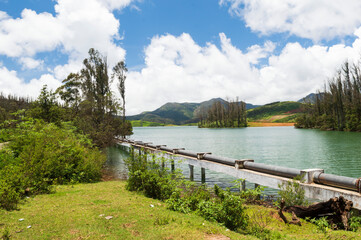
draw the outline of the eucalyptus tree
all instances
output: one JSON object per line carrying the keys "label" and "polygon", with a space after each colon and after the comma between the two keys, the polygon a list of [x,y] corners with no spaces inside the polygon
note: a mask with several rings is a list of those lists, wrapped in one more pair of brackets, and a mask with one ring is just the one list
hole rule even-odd
{"label": "eucalyptus tree", "polygon": [[114,79],[114,78],[118,80],[117,87],[122,99],[122,112],[123,122],[125,122],[125,87],[126,73],[128,70],[125,65],[124,61],[120,61],[114,66],[113,70],[112,79]]}
{"label": "eucalyptus tree", "polygon": [[[114,143],[115,136],[124,136],[132,134],[132,128],[130,122],[123,121],[117,116],[120,106],[111,89],[111,82],[114,77],[122,80],[122,90],[121,95],[123,99],[123,115],[125,112],[125,90],[124,85],[126,68],[124,62],[118,63],[113,69],[112,79],[109,77],[107,59],[96,50],[92,48],[89,51],[89,57],[83,60],[83,67],[79,73],[72,73],[63,81],[63,85],[57,91],[67,106],[74,110],[75,116],[73,120],[78,127],[92,138],[98,146],[104,147]],[[123,76],[121,71],[124,71]]]}

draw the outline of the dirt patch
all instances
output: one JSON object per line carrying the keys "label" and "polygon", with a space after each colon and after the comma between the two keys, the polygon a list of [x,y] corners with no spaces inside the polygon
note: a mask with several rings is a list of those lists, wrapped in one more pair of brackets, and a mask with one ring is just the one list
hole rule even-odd
{"label": "dirt patch", "polygon": [[226,236],[219,234],[207,234],[205,238],[207,240],[230,240],[230,238]]}
{"label": "dirt patch", "polygon": [[263,122],[250,122],[248,123],[250,127],[270,127],[287,126],[294,126],[294,123],[279,123]]}
{"label": "dirt patch", "polygon": [[4,143],[0,143],[0,149],[1,149],[7,144],[9,143],[7,142],[2,142]]}

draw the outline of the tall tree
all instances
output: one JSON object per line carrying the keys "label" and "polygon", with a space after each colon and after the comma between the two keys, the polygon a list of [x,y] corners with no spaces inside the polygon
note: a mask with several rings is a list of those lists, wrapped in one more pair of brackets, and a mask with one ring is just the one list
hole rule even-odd
{"label": "tall tree", "polygon": [[[100,54],[97,50],[90,49],[88,58],[84,59],[83,64],[84,66],[79,73],[72,73],[63,81],[63,85],[57,91],[61,97],[69,107],[73,109],[75,113],[74,121],[77,127],[90,136],[98,146],[103,147],[113,144],[116,136],[126,136],[132,134],[132,128],[129,121],[121,120],[117,115],[120,108],[118,101],[114,96],[111,90],[111,80],[116,76],[118,77],[119,72],[114,72],[111,79],[108,74],[108,66],[106,58]],[[122,65],[117,64],[113,71],[119,70],[117,66],[125,66],[124,61]],[[123,86],[123,90],[122,99],[125,95],[125,89]],[[125,101],[122,109],[125,114]]]}
{"label": "tall tree", "polygon": [[124,61],[120,61],[114,66],[113,71],[112,78],[114,79],[115,77],[118,81],[118,84],[117,84],[119,92],[121,96],[122,100],[122,112],[123,122],[125,122],[125,87],[126,73],[128,70],[125,65]]}

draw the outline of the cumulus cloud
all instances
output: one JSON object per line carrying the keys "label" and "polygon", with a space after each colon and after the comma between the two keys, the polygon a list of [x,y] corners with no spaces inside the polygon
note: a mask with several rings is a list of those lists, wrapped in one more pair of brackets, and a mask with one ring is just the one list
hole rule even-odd
{"label": "cumulus cloud", "polygon": [[26,69],[37,69],[35,68],[41,69],[43,67],[44,61],[42,60],[38,60],[28,57],[22,57],[19,59],[20,65],[21,63],[23,67],[21,68]]}
{"label": "cumulus cloud", "polygon": [[[88,56],[88,50],[93,47],[106,55],[110,66],[121,60],[125,59],[126,51],[114,42],[120,38],[119,33],[119,22],[111,11],[121,9],[130,4],[133,0],[57,0],[55,7],[55,15],[46,12],[38,13],[29,9],[24,9],[19,18],[12,18],[6,12],[0,11],[0,54],[15,59],[21,64],[23,69],[31,69],[40,68],[46,66],[46,62],[35,59],[37,53],[50,52],[56,50],[68,56],[68,62],[53,69],[49,69],[49,73],[53,75],[44,75],[39,79],[30,81],[34,87],[29,87],[29,81],[17,78],[16,72],[2,68],[0,75],[0,84],[8,87],[0,89],[4,92],[12,86],[15,93],[19,89],[25,89],[21,94],[34,94],[30,91],[35,91],[37,95],[41,87],[38,83],[46,83],[47,79],[53,84],[47,84],[55,86],[54,81],[60,82],[71,72],[75,72],[80,70],[82,60]],[[16,79],[13,83],[9,84],[10,79]]]}
{"label": "cumulus cloud", "polygon": [[[150,44],[145,50],[145,67],[140,71],[129,72],[126,84],[127,89],[128,115],[136,114],[146,110],[153,110],[167,102],[198,102],[208,100],[213,97],[234,98],[238,96],[241,99],[254,104],[264,104],[274,101],[297,100],[323,87],[324,83],[335,74],[337,68],[346,60],[355,61],[359,58],[361,50],[361,29],[355,32],[357,38],[351,47],[340,44],[329,47],[317,45],[305,48],[298,43],[288,43],[278,56],[273,53],[274,43],[267,42],[262,46],[256,45],[249,47],[245,53],[234,46],[224,34],[220,34],[221,45],[218,47],[209,43],[204,46],[199,46],[189,34],[183,34],[177,37],[172,35],[157,36],[152,39]],[[261,59],[268,60],[267,64],[260,66],[255,65]]]}
{"label": "cumulus cloud", "polygon": [[118,30],[119,26],[119,22],[108,8],[113,9],[123,7],[130,3],[130,0],[116,1],[80,0],[76,1],[68,0],[59,0],[55,6],[55,16],[49,13],[38,13],[29,9],[24,9],[21,14],[21,18],[9,18],[5,12],[0,12],[0,54],[12,57],[18,57],[23,56],[30,57],[35,55],[35,53],[52,51],[59,48],[73,59],[83,59],[91,46],[103,52],[108,54],[111,61],[115,61],[115,58],[120,59],[124,59],[125,55],[125,50],[114,43],[114,39],[119,38]]}
{"label": "cumulus cloud", "polygon": [[251,63],[257,62],[259,58],[263,58],[269,49],[270,43],[265,44],[265,47],[257,46],[251,47],[251,52],[245,53],[233,46],[230,40],[224,33],[220,34],[221,46],[219,48],[213,44],[209,43],[202,47],[195,43],[190,35],[185,33],[177,37],[172,35],[158,36],[153,38],[150,44],[145,50],[145,61],[146,67],[139,72],[134,71],[129,73],[127,82],[128,114],[134,114],[144,110],[151,110],[169,101],[198,101],[207,100],[213,97],[231,97],[240,96],[244,99],[251,99],[254,94],[258,93],[258,84],[259,72]]}
{"label": "cumulus cloud", "polygon": [[352,34],[361,24],[361,16],[359,13],[361,10],[361,1],[355,0],[320,0],[316,1],[312,0],[302,0],[298,1],[290,0],[277,1],[261,0],[219,0],[220,5],[227,5],[231,13],[244,19],[248,27],[255,31],[266,35],[274,33],[281,33],[286,32],[304,38],[312,39],[317,42],[324,39],[329,40],[334,38]]}
{"label": "cumulus cloud", "polygon": [[42,75],[39,79],[33,79],[27,82],[22,79],[18,77],[16,71],[9,70],[5,67],[0,67],[0,88],[2,93],[26,97],[30,97],[34,99],[39,95],[39,91],[43,85],[47,85],[51,89],[55,89],[60,86],[60,82],[51,75],[47,74]]}

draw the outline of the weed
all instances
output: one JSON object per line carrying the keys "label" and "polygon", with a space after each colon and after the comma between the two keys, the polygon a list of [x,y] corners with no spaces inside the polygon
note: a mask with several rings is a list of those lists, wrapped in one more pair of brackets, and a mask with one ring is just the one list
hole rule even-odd
{"label": "weed", "polygon": [[154,222],[154,225],[161,226],[169,224],[171,220],[174,221],[174,219],[172,219],[168,216],[166,217],[157,217]]}

